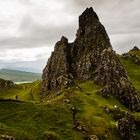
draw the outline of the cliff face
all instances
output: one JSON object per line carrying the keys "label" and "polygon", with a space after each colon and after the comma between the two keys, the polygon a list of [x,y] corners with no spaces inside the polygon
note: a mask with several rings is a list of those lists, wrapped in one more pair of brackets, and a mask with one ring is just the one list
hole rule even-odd
{"label": "cliff face", "polygon": [[60,38],[62,39],[56,43],[54,51],[48,61],[47,65],[43,71],[43,77],[42,75],[43,80],[41,94],[41,98],[42,98],[51,92],[55,92],[72,84],[73,80],[77,80],[82,81],[92,80],[96,83],[102,85],[103,87],[101,91],[102,96],[107,97],[109,93],[117,98],[125,105],[130,109],[134,111],[140,111],[140,100],[137,95],[136,91],[132,84],[129,80],[125,71],[116,54],[113,50],[108,36],[103,25],[101,24],[97,15],[92,8],[87,8],[82,14],[79,18],[79,28],[77,32],[75,41],[72,43],[68,43],[68,39],[64,37]]}

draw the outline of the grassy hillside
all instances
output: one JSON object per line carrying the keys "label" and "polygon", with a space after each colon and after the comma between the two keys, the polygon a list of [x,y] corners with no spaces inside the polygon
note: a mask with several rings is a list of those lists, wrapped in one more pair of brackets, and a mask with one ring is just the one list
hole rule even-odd
{"label": "grassy hillside", "polygon": [[[16,85],[14,88],[5,90],[0,90],[0,135],[7,135],[12,136],[16,138],[16,140],[88,140],[90,135],[96,135],[102,140],[120,140],[119,135],[116,129],[116,116],[123,115],[123,112],[127,111],[137,119],[140,120],[140,113],[134,113],[130,111],[121,104],[118,100],[114,99],[111,95],[106,99],[100,96],[97,92],[102,88],[91,81],[87,81],[86,83],[77,82],[80,88],[77,88],[77,86],[74,86],[65,90],[60,94],[55,97],[51,98],[46,98],[44,103],[39,102],[40,91],[41,85],[41,81],[37,81],[29,84],[24,84]],[[128,74],[134,85],[140,94],[140,66],[137,65],[128,60],[124,59],[120,56],[118,56],[126,69]],[[74,106],[76,109],[76,120],[79,124],[79,128],[82,130],[79,130],[75,127],[72,110]],[[104,110],[105,106],[115,111],[110,114],[106,114]],[[137,138],[140,139],[140,128],[138,125],[137,130]],[[119,111],[115,110],[115,105],[119,106]],[[18,99],[19,100],[15,100],[17,95]],[[5,100],[7,99],[13,99],[11,100]]]}
{"label": "grassy hillside", "polygon": [[[138,65],[134,64],[131,60],[124,59],[123,57],[119,56],[120,59],[127,72],[127,73],[130,78],[130,79],[138,91],[140,92],[140,65]],[[133,54],[134,54],[138,56],[140,60],[140,51],[131,51],[128,53]]]}
{"label": "grassy hillside", "polygon": [[0,99],[14,99],[12,100],[16,99],[16,95],[18,99],[18,100],[23,101],[39,101],[41,83],[40,81],[36,81],[32,83],[31,83],[16,85],[16,86],[10,89],[0,89]]}
{"label": "grassy hillside", "polygon": [[[0,134],[6,134],[10,136],[16,137],[17,140],[26,140],[24,139],[33,140],[43,140],[47,139],[47,135],[49,134],[53,137],[55,137],[54,140],[84,140],[87,136],[92,135],[96,135],[102,140],[120,140],[120,139],[116,130],[116,121],[113,116],[116,114],[111,114],[109,115],[105,113],[104,109],[105,105],[114,110],[114,106],[117,105],[120,107],[120,111],[128,111],[135,116],[139,116],[140,114],[134,114],[128,110],[115,99],[111,96],[107,99],[101,97],[101,96],[96,93],[101,88],[95,84],[91,81],[84,83],[79,83],[80,88],[81,86],[82,91],[74,87],[66,90],[60,95],[56,97],[51,99],[45,103],[33,102],[21,102],[14,100],[0,100]],[[86,131],[86,132],[79,131],[74,128],[73,118],[71,109],[74,105],[77,111],[76,118],[79,123]],[[28,96],[23,95],[25,100],[29,100]],[[139,135],[136,136],[140,138]],[[33,89],[33,84],[32,87]]]}
{"label": "grassy hillside", "polygon": [[0,78],[8,80],[11,80],[15,82],[29,81],[33,81],[41,79],[41,74],[37,73],[27,72],[15,70],[3,69],[1,69],[0,72]]}
{"label": "grassy hillside", "polygon": [[[30,139],[32,140],[36,140],[40,139],[44,140],[45,136],[48,133],[55,135],[61,140],[83,140],[87,135],[91,135],[96,134],[102,139],[107,140],[112,140],[113,138],[112,134],[116,136],[118,135],[115,129],[115,121],[109,116],[105,114],[103,109],[104,105],[108,105],[108,106],[113,108],[115,104],[117,104],[123,107],[119,102],[111,97],[107,100],[98,95],[97,92],[100,87],[96,86],[93,82],[90,81],[86,83],[81,83],[80,85],[83,90],[82,92],[78,89],[74,88],[74,87],[70,89],[65,91],[62,95],[52,99],[45,103],[22,102],[12,101],[0,101],[0,121],[2,126],[0,129],[0,134],[7,134],[15,137],[20,140]],[[87,132],[85,133],[78,131],[74,129],[73,120],[71,109],[74,105],[77,109],[77,113],[76,117],[79,123],[84,127]],[[66,103],[64,99],[70,100],[70,103]]]}

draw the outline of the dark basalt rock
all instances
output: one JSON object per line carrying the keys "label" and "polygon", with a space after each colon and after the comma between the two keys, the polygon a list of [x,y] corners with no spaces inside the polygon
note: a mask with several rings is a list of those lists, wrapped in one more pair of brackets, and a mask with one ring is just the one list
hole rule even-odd
{"label": "dark basalt rock", "polygon": [[121,119],[120,119],[117,124],[117,129],[120,135],[122,140],[136,140],[136,133],[135,135],[136,126],[135,126],[133,118],[129,117],[125,117]]}
{"label": "dark basalt rock", "polygon": [[102,85],[103,87],[101,91],[102,96],[106,97],[109,94],[111,94],[117,98],[125,105],[129,108],[134,111],[140,111],[140,100],[137,95],[136,91],[129,79],[124,68],[118,58],[115,52],[113,50],[109,38],[103,25],[101,24],[97,15],[92,8],[87,8],[82,14],[79,18],[79,28],[77,32],[75,41],[72,43],[68,43],[68,39],[64,37],[56,43],[54,51],[48,61],[47,65],[43,71],[43,81],[41,93],[41,98],[45,97],[47,94],[51,94],[50,92],[54,93],[59,90],[67,87],[72,85],[74,79],[81,81],[93,80],[98,84]]}
{"label": "dark basalt rock", "polygon": [[0,78],[0,89],[8,89],[14,87],[16,85],[12,82],[14,81],[6,80]]}

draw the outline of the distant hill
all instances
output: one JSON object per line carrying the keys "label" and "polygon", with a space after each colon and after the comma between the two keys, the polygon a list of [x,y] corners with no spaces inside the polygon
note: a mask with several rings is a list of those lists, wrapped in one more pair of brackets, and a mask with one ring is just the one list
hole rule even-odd
{"label": "distant hill", "polygon": [[0,72],[0,78],[6,79],[7,80],[11,80],[15,82],[20,82],[31,81],[40,80],[41,78],[41,74],[40,73],[36,73],[21,71],[17,70],[5,69],[1,69]]}

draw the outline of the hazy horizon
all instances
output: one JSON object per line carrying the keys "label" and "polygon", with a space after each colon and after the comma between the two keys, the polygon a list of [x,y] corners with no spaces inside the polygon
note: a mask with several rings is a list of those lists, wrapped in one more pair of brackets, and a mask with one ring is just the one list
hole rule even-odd
{"label": "hazy horizon", "polygon": [[58,0],[60,1],[54,0],[49,1],[43,0],[11,0],[0,0],[0,69],[3,68],[22,70],[33,72],[41,72],[45,66],[50,55],[54,48],[56,41],[60,40],[61,36],[66,36],[70,42],[74,41],[77,29],[78,29],[78,16],[88,7],[92,7],[99,17],[100,21],[105,27],[111,41],[112,46],[114,50],[118,53],[122,53],[126,52],[135,46],[140,46],[140,8],[139,10],[140,0],[115,0],[117,1],[109,0],[85,0],[87,1],[79,0]]}

